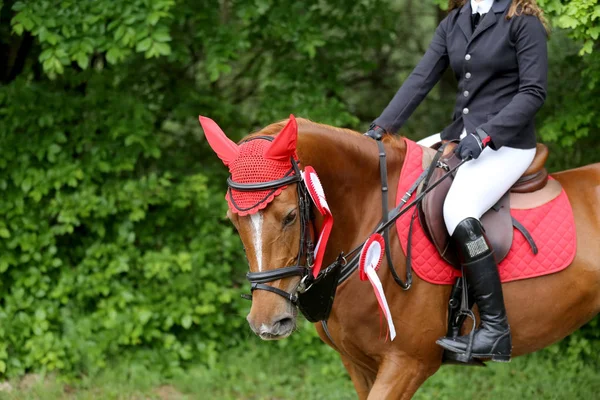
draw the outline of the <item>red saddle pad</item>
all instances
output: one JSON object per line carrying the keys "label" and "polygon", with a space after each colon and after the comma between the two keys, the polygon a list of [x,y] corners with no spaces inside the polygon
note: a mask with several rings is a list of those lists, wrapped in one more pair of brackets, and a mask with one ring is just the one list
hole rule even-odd
{"label": "red saddle pad", "polygon": [[[572,263],[576,252],[576,236],[573,212],[564,188],[558,197],[543,205],[532,209],[524,210],[511,209],[511,214],[527,228],[538,248],[538,254],[534,255],[529,244],[519,231],[515,230],[512,246],[507,256],[498,266],[502,282],[506,282],[541,276],[563,270]],[[426,236],[417,217],[413,223],[412,254],[412,266],[418,276],[428,282],[436,284],[453,284],[456,277],[460,276],[460,272],[445,262]],[[422,172],[422,148],[413,141],[406,139],[407,147],[406,159],[403,166],[398,187],[396,205],[398,205],[402,196]],[[408,232],[412,211],[397,219],[396,225],[403,250],[406,255],[408,240]],[[417,196],[413,194],[412,200]]]}

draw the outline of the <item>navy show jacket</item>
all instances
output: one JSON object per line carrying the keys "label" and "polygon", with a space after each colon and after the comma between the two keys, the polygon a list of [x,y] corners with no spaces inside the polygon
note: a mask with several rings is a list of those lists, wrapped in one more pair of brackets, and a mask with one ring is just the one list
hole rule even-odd
{"label": "navy show jacket", "polygon": [[511,0],[495,0],[489,12],[482,19],[473,33],[471,22],[471,6],[469,0],[460,8],[452,10],[439,25],[426,53],[380,116],[373,122],[390,132],[396,132],[405,122],[450,65],[458,81],[458,90],[452,123],[442,130],[442,140],[458,139],[464,127],[469,133],[480,127],[491,137],[495,149],[505,146],[524,149],[534,148],[536,144],[534,121],[535,114],[545,101],[547,74],[547,34],[539,18],[531,15],[518,15],[507,20],[506,16]]}

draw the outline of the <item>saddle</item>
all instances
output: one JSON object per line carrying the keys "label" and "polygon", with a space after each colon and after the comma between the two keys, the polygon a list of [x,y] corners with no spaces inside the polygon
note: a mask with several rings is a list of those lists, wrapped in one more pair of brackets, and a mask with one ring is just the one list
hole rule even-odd
{"label": "saddle", "polygon": [[[534,254],[537,254],[537,248],[531,236],[523,226],[510,215],[511,201],[519,204],[519,208],[530,208],[556,197],[560,194],[561,188],[557,181],[548,181],[548,173],[545,166],[549,151],[545,145],[537,144],[535,157],[530,166],[523,175],[499,201],[487,212],[482,216],[481,221],[494,251],[495,258],[498,263],[504,259],[510,250],[513,239],[513,227],[519,230],[525,237],[531,246]],[[452,183],[451,179],[446,179],[425,196],[418,209],[418,213],[421,224],[426,234],[444,260],[455,267],[460,268],[457,257],[445,225],[443,215],[443,204]],[[455,143],[448,143],[444,145],[442,154],[436,155],[436,146],[441,151],[442,144],[438,143],[431,148],[424,148],[424,163],[426,158],[434,161],[438,158],[436,165],[424,182],[420,190],[424,191],[429,183],[437,181],[450,169],[456,166],[460,161],[454,154]],[[537,195],[531,195],[534,191]]]}

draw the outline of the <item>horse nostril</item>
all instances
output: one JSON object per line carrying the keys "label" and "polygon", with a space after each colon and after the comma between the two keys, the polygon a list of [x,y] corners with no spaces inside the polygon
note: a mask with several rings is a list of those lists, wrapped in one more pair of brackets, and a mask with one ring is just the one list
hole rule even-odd
{"label": "horse nostril", "polygon": [[292,317],[292,316],[287,315],[277,320],[273,325],[273,332],[277,331],[278,334],[286,334],[293,330],[295,326],[295,321]]}
{"label": "horse nostril", "polygon": [[283,314],[271,324],[259,323],[248,315],[247,320],[251,329],[264,340],[271,340],[280,339],[289,336],[295,328],[295,316],[289,313]]}

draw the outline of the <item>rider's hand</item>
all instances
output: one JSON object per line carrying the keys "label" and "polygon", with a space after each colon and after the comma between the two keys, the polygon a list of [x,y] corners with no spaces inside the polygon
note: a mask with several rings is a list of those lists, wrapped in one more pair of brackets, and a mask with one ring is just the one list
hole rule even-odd
{"label": "rider's hand", "polygon": [[368,131],[363,135],[368,136],[376,140],[381,140],[381,139],[386,132],[383,128],[377,125],[373,124],[371,124]]}
{"label": "rider's hand", "polygon": [[477,129],[477,133],[471,133],[462,139],[454,151],[461,160],[464,160],[469,158],[473,159],[477,159],[480,155],[484,148],[488,145],[490,141],[490,137],[481,129]]}

